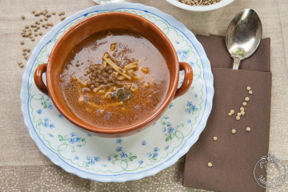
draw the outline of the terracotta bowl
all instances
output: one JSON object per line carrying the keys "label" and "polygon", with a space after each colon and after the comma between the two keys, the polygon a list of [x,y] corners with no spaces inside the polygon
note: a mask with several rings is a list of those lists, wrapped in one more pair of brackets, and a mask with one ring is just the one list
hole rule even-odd
{"label": "terracotta bowl", "polygon": [[[193,78],[193,72],[191,67],[188,63],[180,62],[179,63],[175,49],[165,34],[155,25],[142,17],[130,13],[110,12],[90,17],[82,21],[75,25],[63,35],[54,48],[51,53],[47,64],[40,65],[36,70],[34,74],[34,81],[39,90],[48,95],[52,100],[57,109],[69,120],[76,125],[87,130],[97,133],[104,136],[123,136],[132,134],[146,127],[150,123],[157,120],[172,100],[184,94],[190,88]],[[152,42],[159,50],[165,58],[170,72],[170,81],[169,88],[164,100],[158,107],[152,115],[138,123],[122,127],[102,128],[92,125],[80,119],[70,110],[65,101],[61,91],[60,82],[60,77],[64,64],[66,58],[74,47],[82,41],[93,34],[102,31],[108,31],[112,29],[123,29],[138,33]],[[185,74],[184,82],[181,87],[177,89],[179,78],[179,70],[184,70]],[[43,82],[42,75],[46,71],[46,80],[47,88]]]}

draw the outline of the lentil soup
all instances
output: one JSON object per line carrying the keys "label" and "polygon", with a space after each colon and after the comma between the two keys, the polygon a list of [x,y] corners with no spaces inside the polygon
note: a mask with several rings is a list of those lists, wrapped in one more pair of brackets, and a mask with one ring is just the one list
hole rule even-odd
{"label": "lentil soup", "polygon": [[72,112],[82,120],[94,126],[109,128],[118,127],[135,124],[151,115],[163,101],[169,88],[170,76],[169,70],[165,59],[160,52],[150,41],[138,34],[122,30],[111,30],[111,31],[97,33],[89,37],[76,46],[65,60],[65,64],[60,75],[60,80],[61,88],[65,101]]}

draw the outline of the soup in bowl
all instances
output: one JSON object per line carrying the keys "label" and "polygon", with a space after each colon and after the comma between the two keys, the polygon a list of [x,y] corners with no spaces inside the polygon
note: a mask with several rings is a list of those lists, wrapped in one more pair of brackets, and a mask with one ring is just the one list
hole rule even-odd
{"label": "soup in bowl", "polygon": [[[40,65],[35,71],[34,78],[37,87],[43,92],[49,95],[57,108],[68,120],[82,128],[107,136],[121,136],[131,134],[142,129],[152,122],[156,120],[174,98],[178,97],[185,93],[191,85],[193,77],[191,65],[183,62],[179,62],[175,50],[167,37],[159,28],[149,21],[137,15],[126,13],[113,12],[101,14],[87,18],[74,26],[64,34],[53,49],[47,64]],[[182,86],[177,90],[180,69],[185,71],[185,77]],[[42,75],[46,71],[46,87],[42,80]]]}

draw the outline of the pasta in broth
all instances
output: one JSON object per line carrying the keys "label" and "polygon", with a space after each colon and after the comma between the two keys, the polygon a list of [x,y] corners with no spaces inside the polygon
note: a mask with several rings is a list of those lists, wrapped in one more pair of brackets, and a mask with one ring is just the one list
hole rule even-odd
{"label": "pasta in broth", "polygon": [[61,87],[66,102],[73,113],[81,119],[92,125],[100,127],[115,127],[131,125],[140,121],[151,115],[164,98],[168,90],[170,78],[168,68],[165,59],[154,45],[148,40],[138,34],[125,31],[116,31],[96,33],[83,41],[75,47],[67,58],[62,72],[60,76]]}

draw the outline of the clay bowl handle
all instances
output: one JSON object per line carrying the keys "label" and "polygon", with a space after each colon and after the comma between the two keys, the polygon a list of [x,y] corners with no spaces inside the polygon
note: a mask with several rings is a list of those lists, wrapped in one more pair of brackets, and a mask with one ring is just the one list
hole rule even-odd
{"label": "clay bowl handle", "polygon": [[38,89],[45,94],[48,95],[48,91],[47,87],[44,83],[42,78],[42,74],[46,72],[47,68],[47,64],[42,64],[38,66],[34,73],[34,81]]}
{"label": "clay bowl handle", "polygon": [[179,62],[181,72],[183,69],[184,71],[184,79],[183,83],[180,88],[177,89],[175,95],[174,99],[178,98],[178,97],[183,95],[190,87],[192,83],[193,79],[193,70],[191,66],[187,63],[183,62]]}

